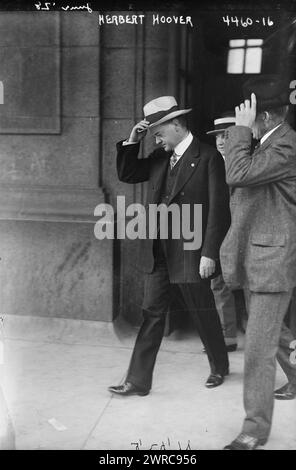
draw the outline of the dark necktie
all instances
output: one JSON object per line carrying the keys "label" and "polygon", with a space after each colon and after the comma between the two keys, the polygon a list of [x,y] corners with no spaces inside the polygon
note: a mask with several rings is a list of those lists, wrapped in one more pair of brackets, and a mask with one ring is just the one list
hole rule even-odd
{"label": "dark necktie", "polygon": [[170,160],[170,165],[171,171],[175,165],[176,164],[178,160],[178,156],[175,153],[175,152],[171,155]]}
{"label": "dark necktie", "polygon": [[253,153],[259,148],[261,144],[260,145],[260,140],[259,140],[253,149],[253,152],[251,153]]}

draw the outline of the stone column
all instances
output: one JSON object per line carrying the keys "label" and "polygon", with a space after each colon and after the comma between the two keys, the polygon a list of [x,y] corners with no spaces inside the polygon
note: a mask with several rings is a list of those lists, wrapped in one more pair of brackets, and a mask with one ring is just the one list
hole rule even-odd
{"label": "stone column", "polygon": [[[25,85],[19,89],[13,80],[4,85],[5,100],[16,92],[23,104],[26,112],[32,102],[42,118],[44,111],[42,94],[37,87],[46,84],[46,97],[53,86],[59,86],[60,106],[56,113],[60,120],[60,130],[51,132],[32,130],[31,134],[23,134],[17,131],[13,134],[0,134],[1,173],[0,178],[0,256],[1,314],[33,315],[109,321],[113,320],[113,240],[98,241],[93,233],[95,219],[93,213],[97,204],[105,201],[105,196],[101,187],[100,163],[100,33],[97,22],[97,15],[81,12],[50,13],[42,14],[35,12],[0,13],[0,50],[6,59],[2,65],[9,72],[13,64],[10,58],[15,53],[23,60],[26,47],[31,50],[32,70],[23,62],[14,70],[19,84]],[[55,72],[59,66],[59,85],[52,82],[53,71],[48,74],[48,65],[41,52],[46,50],[51,51],[56,59],[52,66]],[[40,77],[30,97],[25,93],[28,82],[36,80],[36,74]],[[6,53],[6,39],[9,39],[10,53]],[[9,106],[9,99],[4,106]]]}

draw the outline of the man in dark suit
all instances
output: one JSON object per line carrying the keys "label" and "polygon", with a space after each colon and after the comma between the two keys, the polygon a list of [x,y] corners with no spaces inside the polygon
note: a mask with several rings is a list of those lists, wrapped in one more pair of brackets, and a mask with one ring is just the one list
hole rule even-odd
{"label": "man in dark suit", "polygon": [[[233,288],[238,286],[244,287],[248,313],[245,348],[244,387],[244,403],[246,414],[241,434],[225,449],[244,450],[253,450],[267,441],[270,432],[273,412],[274,397],[278,399],[291,399],[296,397],[296,364],[291,361],[293,335],[283,321],[289,305],[296,278],[296,133],[285,121],[289,100],[288,96],[289,88],[285,81],[276,76],[260,76],[250,79],[244,86],[245,102],[236,108],[236,125],[226,130],[225,150],[226,172],[226,179],[231,188],[231,197],[230,204],[232,220],[231,225],[220,250],[223,277],[228,286]],[[274,392],[275,376],[275,360],[276,356],[287,377],[288,383]],[[252,133],[255,138],[260,139],[260,145],[251,153]]]}
{"label": "man in dark suit", "polygon": [[[175,204],[182,213],[183,206],[189,207],[191,216],[199,203],[202,207],[202,244],[191,248],[185,247],[187,241],[182,229],[179,237],[173,237],[174,226],[173,222],[168,224],[168,237],[161,238],[161,221],[157,226],[157,237],[140,240],[140,259],[139,266],[145,274],[145,281],[143,311],[144,320],[138,334],[126,379],[123,385],[108,387],[111,392],[122,395],[147,395],[151,388],[154,365],[164,332],[165,317],[170,301],[170,284],[178,284],[187,307],[194,319],[208,356],[211,373],[205,385],[210,388],[220,385],[228,373],[229,364],[221,327],[210,286],[210,279],[219,273],[219,249],[230,223],[229,201],[228,190],[225,180],[225,171],[222,157],[215,149],[199,141],[188,129],[184,117],[190,110],[180,110],[174,97],[164,96],[151,101],[144,106],[145,119],[133,127],[128,141],[117,143],[117,167],[119,179],[130,184],[148,181],[147,210],[154,204],[162,204],[170,209]],[[140,141],[149,129],[160,147],[143,159],[138,158]],[[181,227],[192,230],[192,217],[182,216]]]}

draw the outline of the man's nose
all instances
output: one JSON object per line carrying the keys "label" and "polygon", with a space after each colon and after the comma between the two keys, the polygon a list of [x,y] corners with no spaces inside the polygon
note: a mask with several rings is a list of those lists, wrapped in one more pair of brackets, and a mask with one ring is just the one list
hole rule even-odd
{"label": "man's nose", "polygon": [[156,144],[159,144],[161,141],[159,137],[156,137]]}

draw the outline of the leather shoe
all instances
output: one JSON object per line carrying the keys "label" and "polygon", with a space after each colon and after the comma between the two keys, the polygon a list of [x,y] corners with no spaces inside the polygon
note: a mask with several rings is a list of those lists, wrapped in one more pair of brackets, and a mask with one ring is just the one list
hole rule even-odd
{"label": "leather shoe", "polygon": [[134,395],[145,396],[149,394],[149,390],[142,389],[136,386],[129,382],[126,382],[121,385],[117,386],[111,386],[107,389],[112,393],[123,396],[130,396]]}
{"label": "leather shoe", "polygon": [[280,388],[274,391],[274,398],[280,400],[291,400],[295,398],[296,398],[296,385],[290,384],[292,383],[287,383],[287,384]]}
{"label": "leather shoe", "polygon": [[224,377],[230,373],[227,370],[225,374],[215,374],[211,373],[206,382],[205,386],[208,388],[212,388],[216,387],[220,385],[224,382]]}
{"label": "leather shoe", "polygon": [[262,446],[266,443],[266,439],[258,439],[257,437],[249,436],[249,435],[242,432],[242,433],[238,435],[236,439],[226,446],[225,445],[224,450],[255,450],[258,446]]}
{"label": "leather shoe", "polygon": [[261,440],[257,438],[244,433],[241,433],[237,438],[228,445],[224,447],[224,450],[255,450],[258,446],[266,444],[266,440]]}

